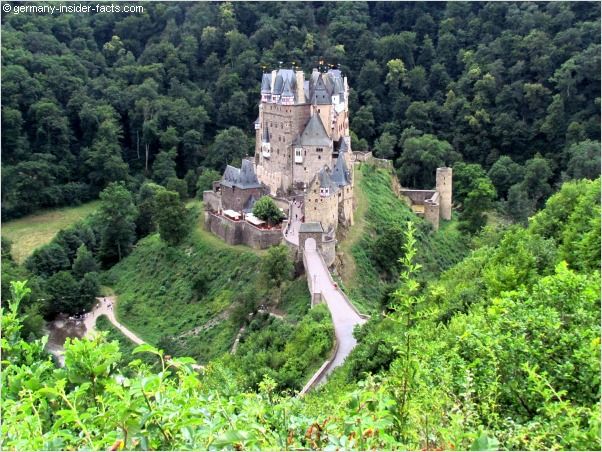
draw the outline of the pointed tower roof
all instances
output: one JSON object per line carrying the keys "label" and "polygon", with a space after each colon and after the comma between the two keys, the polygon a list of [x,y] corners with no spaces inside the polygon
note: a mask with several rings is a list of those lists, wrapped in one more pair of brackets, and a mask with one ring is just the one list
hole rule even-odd
{"label": "pointed tower roof", "polygon": [[344,153],[348,151],[349,149],[347,142],[346,137],[341,137],[341,138],[338,143],[338,147],[339,153]]}
{"label": "pointed tower roof", "polygon": [[338,192],[338,185],[332,180],[331,173],[329,168],[325,166],[319,171],[318,176],[319,184],[320,188],[328,188],[331,195],[332,194]]}
{"label": "pointed tower roof", "polygon": [[261,93],[264,94],[269,94],[271,91],[271,74],[265,73],[264,73],[262,77],[261,88]]}
{"label": "pointed tower roof", "polygon": [[242,161],[241,168],[238,180],[236,185],[240,188],[257,188],[261,186],[254,170],[253,161],[244,159]]}
{"label": "pointed tower roof", "polygon": [[302,133],[299,141],[301,145],[316,146],[329,146],[333,143],[328,135],[324,126],[318,114],[314,114],[310,119]]}
{"label": "pointed tower roof", "polygon": [[351,175],[347,167],[344,156],[345,151],[341,149],[338,156],[333,169],[332,174],[332,179],[334,183],[338,186],[343,186],[351,184]]}
{"label": "pointed tower roof", "polygon": [[294,94],[292,90],[290,81],[291,80],[287,79],[286,80],[284,83],[284,87],[282,92],[282,96],[285,97],[294,97]]}
{"label": "pointed tower roof", "polygon": [[232,187],[237,181],[239,176],[240,171],[241,170],[237,168],[230,165],[227,165],[222,178],[221,184],[228,187]]}

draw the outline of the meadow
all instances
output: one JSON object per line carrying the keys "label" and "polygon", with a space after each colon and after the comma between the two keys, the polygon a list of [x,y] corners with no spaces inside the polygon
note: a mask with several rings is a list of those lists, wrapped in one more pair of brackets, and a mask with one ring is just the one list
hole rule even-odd
{"label": "meadow", "polygon": [[99,205],[99,201],[94,201],[74,207],[67,207],[38,212],[34,214],[4,223],[2,223],[2,236],[8,239],[12,242],[12,254],[14,258],[18,263],[22,263],[35,249],[50,242],[59,231],[84,218],[95,211]]}

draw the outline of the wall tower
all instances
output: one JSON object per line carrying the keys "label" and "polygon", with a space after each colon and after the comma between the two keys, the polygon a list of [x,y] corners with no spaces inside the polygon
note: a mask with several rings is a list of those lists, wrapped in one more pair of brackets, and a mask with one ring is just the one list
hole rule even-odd
{"label": "wall tower", "polygon": [[446,220],[451,220],[452,196],[452,168],[448,167],[444,167],[436,169],[436,189],[439,193],[440,197],[439,201],[440,209],[440,217]]}

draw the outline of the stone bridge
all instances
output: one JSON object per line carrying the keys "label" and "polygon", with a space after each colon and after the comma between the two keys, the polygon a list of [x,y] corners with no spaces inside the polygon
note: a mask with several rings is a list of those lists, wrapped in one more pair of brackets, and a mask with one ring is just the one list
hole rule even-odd
{"label": "stone bridge", "polygon": [[366,317],[361,315],[351,303],[346,296],[334,282],[322,255],[317,240],[321,240],[321,234],[298,234],[301,228],[300,215],[301,207],[293,203],[290,210],[289,219],[290,223],[285,230],[285,239],[290,243],[298,247],[303,254],[303,260],[313,304],[321,301],[326,303],[331,314],[335,331],[335,346],[331,356],[312,377],[299,394],[301,395],[324,382],[332,371],[343,363],[356,345],[356,341],[352,334],[355,326],[366,322]]}

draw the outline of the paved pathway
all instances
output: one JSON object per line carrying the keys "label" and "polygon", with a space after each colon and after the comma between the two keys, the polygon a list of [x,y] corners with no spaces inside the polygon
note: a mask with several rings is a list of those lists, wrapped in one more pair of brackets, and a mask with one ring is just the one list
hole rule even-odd
{"label": "paved pathway", "polygon": [[291,214],[289,220],[289,225],[287,230],[285,234],[285,239],[290,242],[298,246],[299,245],[298,236],[299,228],[301,224],[301,219],[303,214],[301,204],[299,201],[294,201],[292,205]]}
{"label": "paved pathway", "polygon": [[142,344],[145,342],[128,329],[117,321],[114,313],[116,302],[117,301],[115,295],[110,297],[97,297],[98,302],[90,313],[87,313],[84,322],[86,329],[86,336],[90,335],[95,329],[96,321],[99,316],[106,315],[110,322],[132,341],[138,345]]}
{"label": "paved pathway", "polygon": [[330,311],[335,329],[335,333],[338,344],[338,349],[332,361],[326,370],[317,381],[316,385],[323,383],[327,377],[334,369],[342,364],[358,342],[353,336],[353,331],[355,326],[366,322],[353,308],[349,301],[339,288],[334,285],[324,261],[317,250],[306,248],[305,253],[307,265],[306,271],[311,275],[312,284],[315,284],[314,292],[321,292],[324,299]]}

